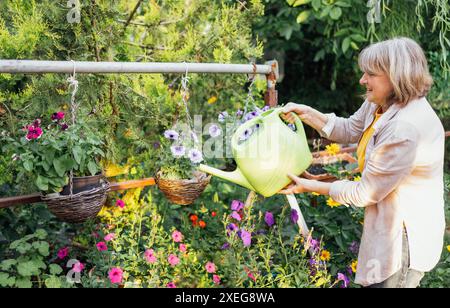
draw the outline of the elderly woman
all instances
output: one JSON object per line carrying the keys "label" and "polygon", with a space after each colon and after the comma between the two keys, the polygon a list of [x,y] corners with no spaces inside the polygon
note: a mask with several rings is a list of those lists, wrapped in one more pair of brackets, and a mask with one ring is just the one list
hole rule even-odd
{"label": "elderly woman", "polygon": [[317,130],[323,136],[337,143],[358,143],[357,152],[358,163],[362,174],[361,181],[355,182],[346,180],[327,183],[304,179],[291,175],[294,183],[280,192],[286,194],[312,192],[329,195],[337,202],[365,208],[364,228],[359,252],[356,282],[366,287],[387,288],[418,287],[425,272],[431,271],[439,261],[442,250],[445,228],[443,170],[445,133],[442,124],[425,97],[432,84],[424,52],[416,42],[407,38],[396,38],[371,45],[359,55],[359,65],[363,73],[360,84],[366,88],[365,101],[358,111],[348,119],[337,117],[333,114],[323,114],[309,106],[290,103],[284,107],[284,119],[293,122],[292,112],[298,114],[302,121]]}

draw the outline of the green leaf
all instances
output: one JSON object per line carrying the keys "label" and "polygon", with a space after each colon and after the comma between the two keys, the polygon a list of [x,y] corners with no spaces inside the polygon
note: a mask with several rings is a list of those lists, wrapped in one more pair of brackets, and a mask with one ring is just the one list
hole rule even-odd
{"label": "green leaf", "polygon": [[63,270],[59,265],[55,264],[51,264],[49,267],[50,273],[53,275],[58,275],[62,273],[63,271]]}
{"label": "green leaf", "polygon": [[288,4],[294,7],[298,7],[298,6],[306,4],[311,2],[311,0],[288,0]]}
{"label": "green leaf", "polygon": [[28,161],[28,160],[24,162],[23,165],[24,169],[29,172],[31,172],[33,169],[33,163],[32,161]]}
{"label": "green leaf", "polygon": [[60,278],[55,276],[51,276],[45,280],[45,284],[47,288],[61,288],[62,286],[61,280]]}
{"label": "green leaf", "polygon": [[24,277],[28,277],[35,276],[40,274],[39,265],[32,261],[27,261],[25,262],[19,263],[17,266],[18,273],[22,276]]}
{"label": "green leaf", "polygon": [[354,42],[350,42],[352,43],[350,45],[353,49],[358,51],[359,50],[359,46]]}
{"label": "green leaf", "polygon": [[343,1],[338,1],[334,4],[341,7],[351,7],[351,4],[347,2]]}
{"label": "green leaf", "polygon": [[334,20],[338,20],[342,15],[342,9],[339,7],[333,7],[333,8],[330,13],[330,17]]}
{"label": "green leaf", "polygon": [[74,158],[78,165],[79,164],[80,164],[83,154],[83,151],[81,147],[79,146],[75,146],[72,151],[73,153]]}
{"label": "green leaf", "polygon": [[329,15],[332,8],[332,6],[326,6],[325,8],[320,15],[320,17],[321,19]]}
{"label": "green leaf", "polygon": [[14,259],[10,259],[6,260],[3,260],[0,265],[0,268],[5,271],[11,270],[10,269],[13,265],[17,264],[17,261]]}
{"label": "green leaf", "polygon": [[6,273],[0,272],[0,286],[3,287],[10,287],[14,286],[15,282],[15,277],[11,277]]}
{"label": "green leaf", "polygon": [[37,238],[43,240],[47,238],[48,234],[44,229],[38,229],[34,234]]}
{"label": "green leaf", "polygon": [[88,169],[92,176],[96,175],[98,171],[98,169],[97,165],[94,161],[90,161],[88,164]]}
{"label": "green leaf", "polygon": [[301,24],[302,23],[306,21],[309,17],[311,13],[311,10],[305,10],[307,11],[303,11],[298,15],[297,19],[297,23]]}
{"label": "green leaf", "polygon": [[43,191],[47,191],[49,186],[48,185],[48,179],[40,175],[39,175],[35,182],[35,183],[39,190]]}
{"label": "green leaf", "polygon": [[38,251],[43,257],[49,256],[49,245],[47,242],[43,241],[33,242],[33,247],[38,250]]}
{"label": "green leaf", "polygon": [[314,10],[318,11],[320,9],[321,5],[321,0],[313,0],[312,2],[312,6],[314,9]]}
{"label": "green leaf", "polygon": [[342,45],[342,50],[344,54],[347,52],[350,46],[351,41],[350,37],[347,37],[343,40]]}
{"label": "green leaf", "polygon": [[354,34],[352,35],[351,36],[352,40],[356,42],[360,42],[361,43],[366,41],[366,38],[360,34]]}
{"label": "green leaf", "polygon": [[30,277],[25,277],[16,280],[15,285],[19,288],[30,288],[32,287],[32,283],[30,279]]}
{"label": "green leaf", "polygon": [[26,242],[23,242],[19,244],[16,249],[19,253],[24,254],[31,250],[32,247],[31,244],[30,244]]}

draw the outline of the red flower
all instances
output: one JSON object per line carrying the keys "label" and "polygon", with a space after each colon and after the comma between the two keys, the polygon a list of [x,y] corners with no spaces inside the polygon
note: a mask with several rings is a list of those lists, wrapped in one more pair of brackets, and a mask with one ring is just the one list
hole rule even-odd
{"label": "red flower", "polygon": [[64,112],[58,111],[60,112],[57,112],[53,114],[52,113],[51,119],[52,121],[56,121],[56,122],[63,119],[65,115]]}
{"label": "red flower", "polygon": [[202,220],[198,223],[201,229],[202,227],[203,229],[206,227],[206,223]]}
{"label": "red flower", "polygon": [[217,214],[214,210],[211,214],[212,217],[216,217],[217,215]]}
{"label": "red flower", "polygon": [[192,222],[196,222],[198,220],[198,216],[194,214],[191,214],[189,218]]}
{"label": "red flower", "polygon": [[105,242],[100,242],[96,244],[96,248],[97,246],[98,251],[104,251],[108,250],[107,246]]}
{"label": "red flower", "polygon": [[40,127],[30,126],[28,127],[27,128],[28,132],[26,136],[26,138],[28,141],[36,139],[38,139],[42,136],[43,132],[41,128]]}

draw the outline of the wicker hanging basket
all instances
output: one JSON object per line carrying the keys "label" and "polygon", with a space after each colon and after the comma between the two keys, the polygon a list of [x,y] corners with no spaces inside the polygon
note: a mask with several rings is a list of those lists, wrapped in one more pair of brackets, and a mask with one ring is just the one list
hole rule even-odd
{"label": "wicker hanging basket", "polygon": [[205,189],[210,182],[211,176],[201,172],[194,173],[194,178],[187,180],[172,180],[161,178],[162,174],[160,170],[156,177],[156,182],[159,188],[170,202],[180,205],[189,205],[193,203],[201,194]]}
{"label": "wicker hanging basket", "polygon": [[63,221],[71,223],[81,223],[91,218],[95,218],[106,202],[107,194],[110,188],[110,184],[106,179],[102,179],[100,185],[94,188],[71,195],[52,194],[48,195],[42,195],[41,199],[46,202],[49,210],[58,218]]}

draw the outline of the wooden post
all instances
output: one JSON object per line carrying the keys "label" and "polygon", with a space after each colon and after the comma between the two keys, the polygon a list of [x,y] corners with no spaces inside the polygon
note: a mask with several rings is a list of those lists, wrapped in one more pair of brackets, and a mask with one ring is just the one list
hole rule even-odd
{"label": "wooden post", "polygon": [[277,80],[279,77],[278,62],[275,60],[267,62],[266,61],[266,65],[270,65],[272,69],[270,73],[266,75],[267,81],[267,90],[265,94],[265,102],[267,106],[274,107],[278,105],[278,92],[276,89],[276,84]]}

